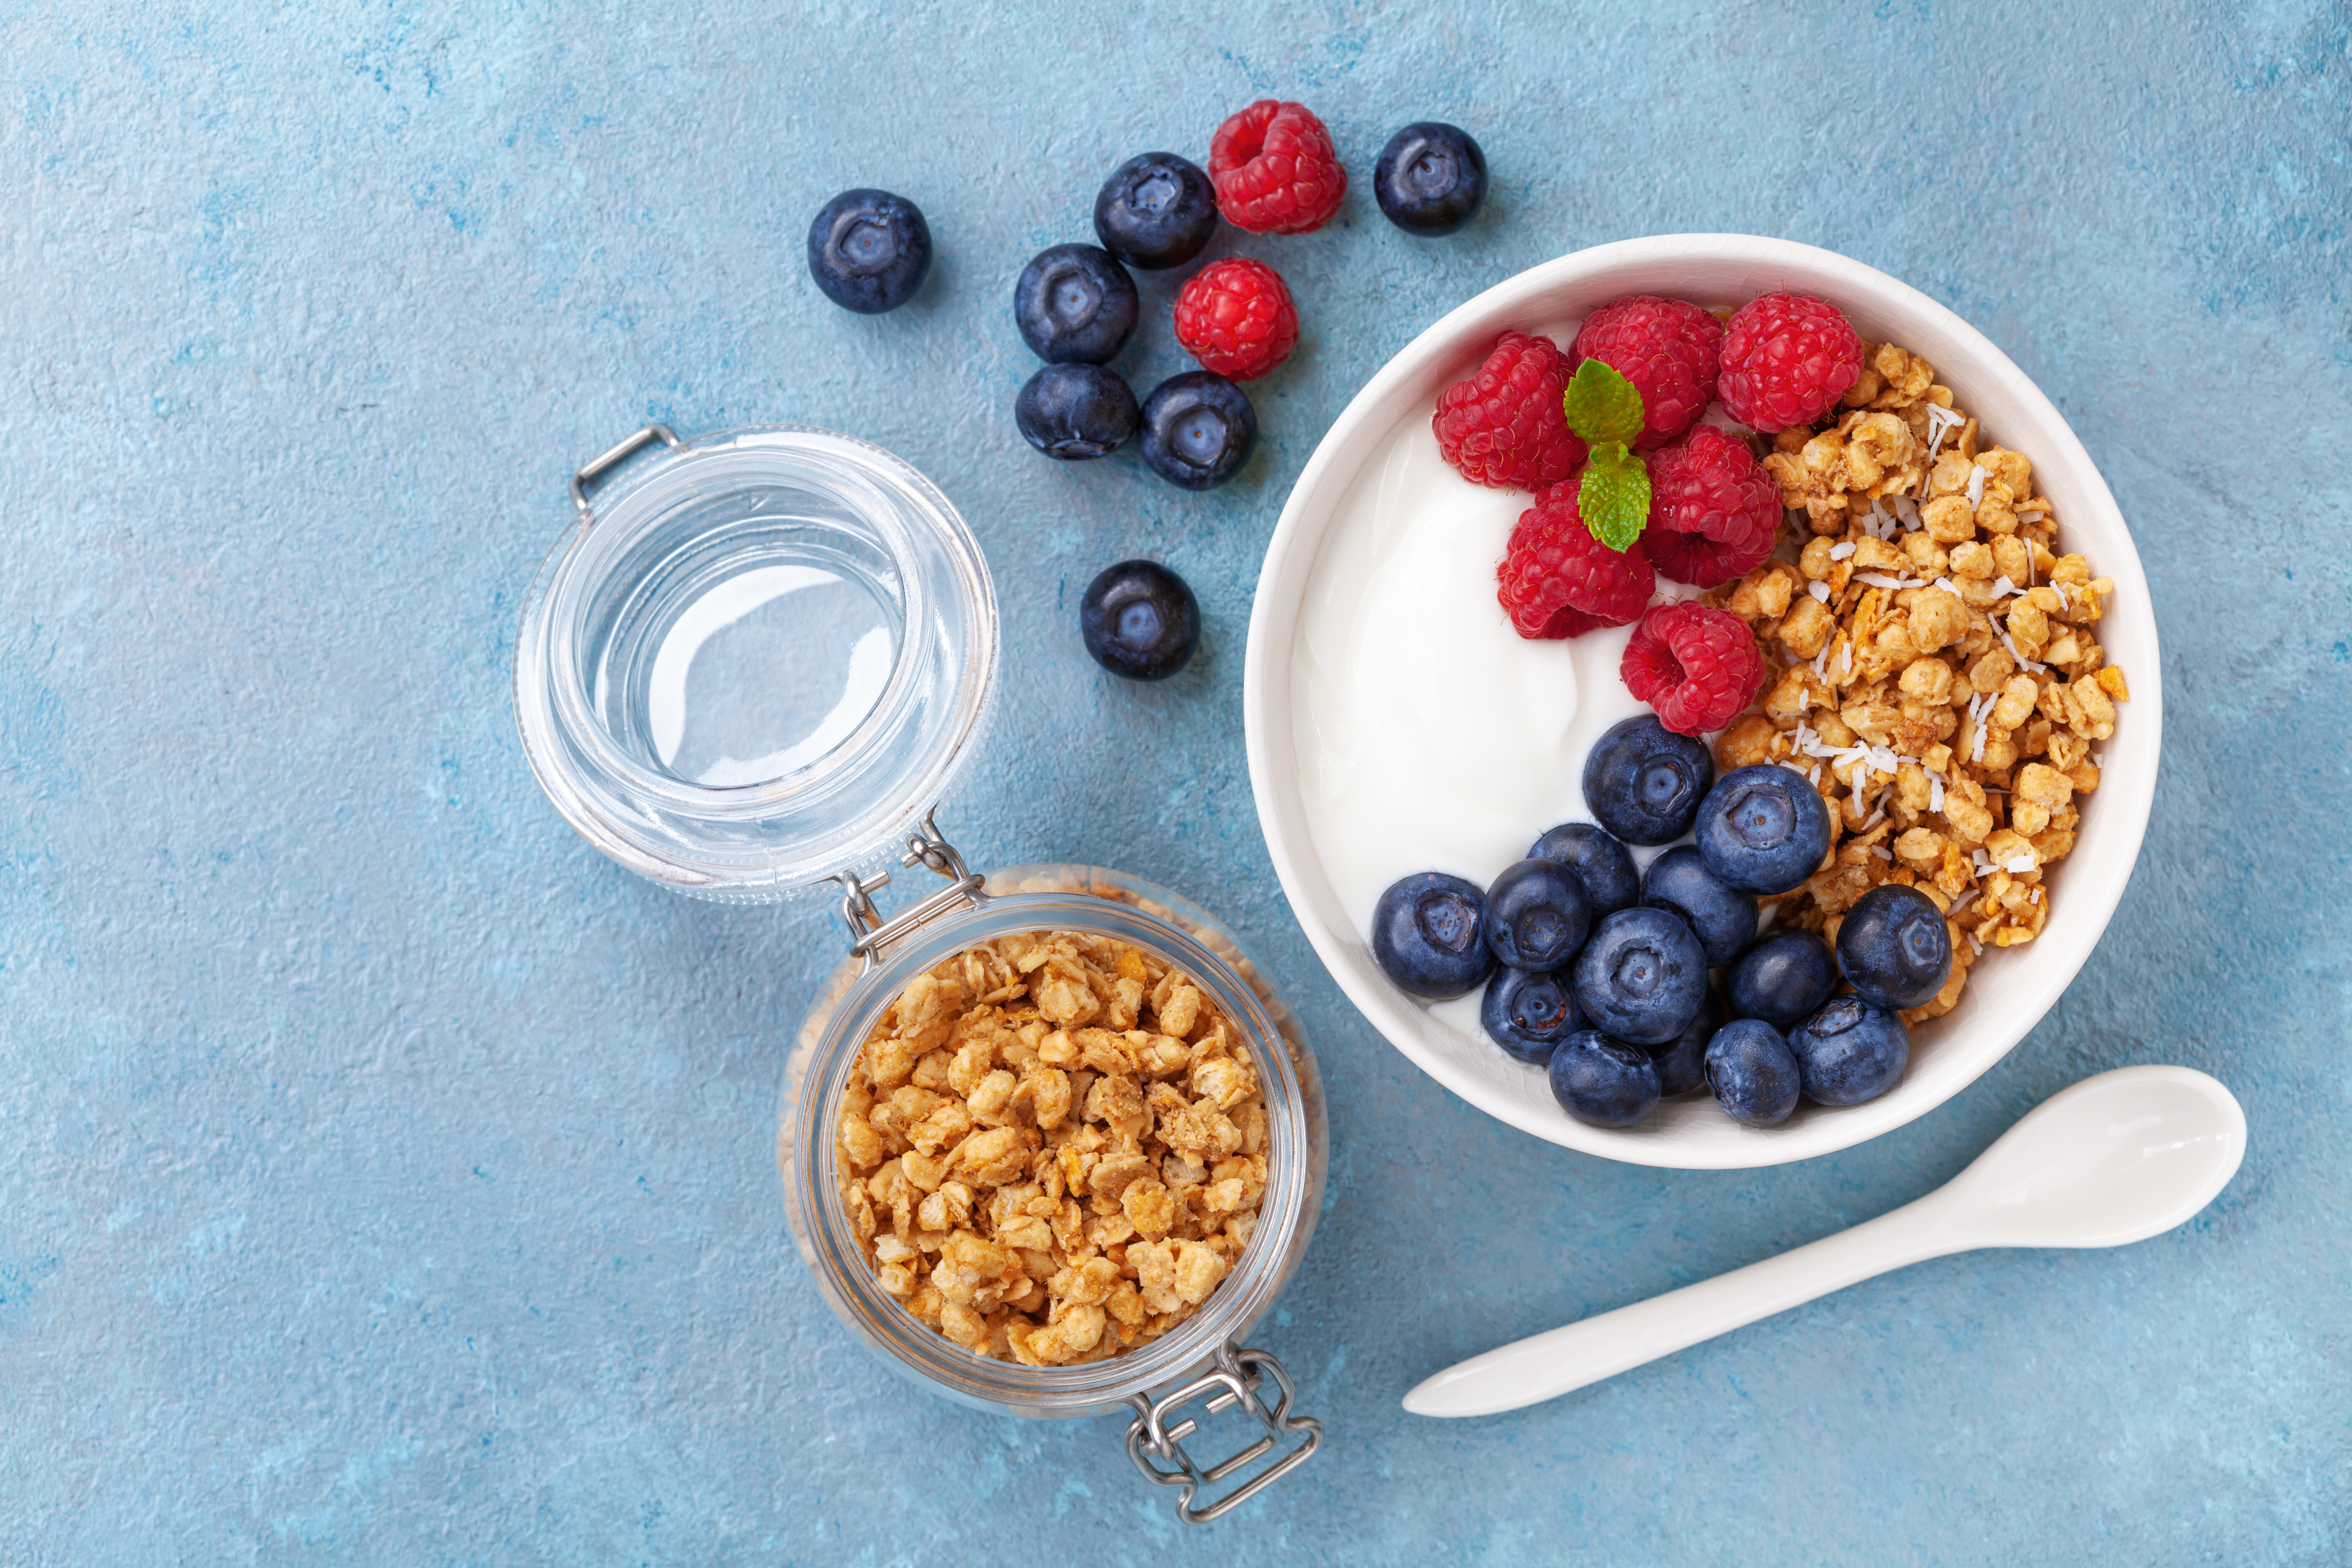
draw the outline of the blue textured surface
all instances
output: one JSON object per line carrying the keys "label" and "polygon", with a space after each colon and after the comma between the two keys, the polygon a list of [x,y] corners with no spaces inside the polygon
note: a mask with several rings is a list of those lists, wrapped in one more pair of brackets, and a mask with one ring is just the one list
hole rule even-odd
{"label": "blue textured surface", "polygon": [[[251,6],[0,2],[0,1563],[1186,1561],[2340,1562],[2352,1552],[2352,1094],[2345,715],[2352,704],[2352,346],[2347,343],[2347,13],[2330,4],[1813,7],[1314,7],[1288,22],[1217,0],[1154,24],[1118,4],[975,14],[964,6]],[[1605,1164],[1512,1133],[1452,1100],[1374,1037],[1320,972],[1278,893],[1254,819],[1239,737],[1240,657],[1257,561],[1287,484],[1352,390],[1444,309],[1532,262],[1613,237],[1710,228],[1783,235],[1840,249],[1918,285],[1985,330],[2066,411],[2136,525],[2167,641],[2167,767],[2137,879],[2104,943],[2063,1003],[2004,1063],[1937,1114],[1848,1154],[1754,1174],[1682,1174]],[[924,468],[969,514],[998,575],[1012,701],[948,821],[986,859],[1098,859],[1171,883],[1225,913],[1273,962],[1317,1037],[1333,1094],[1331,1200],[1309,1262],[1262,1340],[1297,1373],[1328,1453],[1212,1536],[1186,1536],[1128,1468],[1113,1423],[1045,1426],[971,1415],[881,1378],[824,1308],[786,1239],[770,1150],[784,1042],[841,940],[820,909],[718,909],[638,884],[583,847],[533,787],[511,727],[508,678],[519,595],[564,519],[569,469],[650,416],[688,430],[789,418],[862,432]],[[1029,253],[1086,234],[1096,184],[1125,155],[1164,145],[1199,157],[1222,114],[1260,94],[1301,97],[1329,120],[1358,183],[1330,229],[1249,246],[1288,273],[1307,325],[1297,359],[1258,391],[1266,439],[1240,481],[1197,499],[1157,485],[1133,457],[1062,468],[1021,447],[1008,408],[1029,367],[1005,304]],[[2253,1145],[2238,1182],[2190,1227],[2117,1253],[1975,1255],[1921,1265],[1548,1405],[1477,1423],[1409,1420],[1402,1389],[1463,1353],[1764,1256],[1920,1194],[2038,1100],[2090,1071],[2138,1060],[2203,1067],[2242,1097]],[[870,321],[826,306],[801,271],[808,214],[845,184],[896,188],[926,208],[940,255],[917,303]],[[1148,552],[1192,578],[1209,623],[1200,668],[1156,689],[1101,678],[1077,648],[1075,594],[1102,563]],[[1493,164],[1490,210],[1459,237],[1415,242],[1380,219],[1364,181],[1388,132],[1424,116],[1470,127]],[[1179,363],[1159,330],[1125,363],[1146,386]]]}

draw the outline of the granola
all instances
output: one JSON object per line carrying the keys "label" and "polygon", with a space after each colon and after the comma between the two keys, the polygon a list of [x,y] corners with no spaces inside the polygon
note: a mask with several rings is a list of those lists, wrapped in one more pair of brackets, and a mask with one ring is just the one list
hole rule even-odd
{"label": "granola", "polygon": [[843,1096],[835,1144],[840,1198],[882,1287],[920,1321],[973,1353],[1036,1366],[1103,1360],[1161,1336],[1190,1319],[1222,1282],[1249,1243],[1268,1174],[1268,1123],[1251,1049],[1200,986],[1143,949],[1087,932],[1039,931],[1002,937],[956,954],[911,981],[883,1014],[862,1048]]}
{"label": "granola", "polygon": [[2111,737],[2128,684],[2095,637],[2114,584],[2079,554],[2058,554],[2057,521],[2023,454],[1990,445],[1926,361],[1892,343],[1864,346],[1864,370],[1829,420],[1780,432],[1764,460],[1799,531],[1795,560],[1775,559],[1706,596],[1751,626],[1769,664],[1758,708],[1729,724],[1716,742],[1723,769],[1775,762],[1806,773],[1832,808],[1832,847],[1816,874],[1780,903],[1779,922],[1834,935],[1844,912],[1873,887],[1890,880],[1917,888],[1947,913],[1956,963],[1942,993],[1903,1016],[1913,1024],[1950,1011],[1984,946],[2012,947],[2040,935],[2052,912],[2044,871],[2074,848],[2081,797],[2099,785],[2098,745]]}

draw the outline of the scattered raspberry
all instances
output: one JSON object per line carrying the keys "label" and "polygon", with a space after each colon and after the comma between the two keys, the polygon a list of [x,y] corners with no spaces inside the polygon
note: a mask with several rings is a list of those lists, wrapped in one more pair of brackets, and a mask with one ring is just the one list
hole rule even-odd
{"label": "scattered raspberry", "polygon": [[1506,558],[1497,569],[1498,600],[1521,637],[1533,639],[1570,637],[1599,627],[1627,625],[1641,616],[1655,584],[1651,565],[1639,550],[1612,551],[1594,539],[1578,511],[1576,482],[1570,480],[1547,489],[1519,520],[1509,539]]}
{"label": "scattered raspberry", "polygon": [[1473,482],[1493,488],[1540,491],[1567,479],[1584,462],[1587,447],[1567,426],[1561,401],[1571,367],[1549,339],[1507,331],[1474,375],[1445,389],[1437,400],[1433,425],[1444,458]]}
{"label": "scattered raspberry", "polygon": [[1724,328],[1709,311],[1683,301],[1650,296],[1631,296],[1604,304],[1589,314],[1570,352],[1571,369],[1587,358],[1598,359],[1630,380],[1642,396],[1646,427],[1631,445],[1644,452],[1663,446],[1689,428],[1714,397]]}
{"label": "scattered raspberry", "polygon": [[1653,606],[1643,616],[1622,657],[1621,675],[1632,695],[1654,707],[1665,729],[1694,737],[1720,730],[1751,702],[1765,676],[1764,663],[1747,624],[1727,611],[1688,602]]}
{"label": "scattered raspberry", "polygon": [[1348,181],[1327,128],[1311,111],[1299,103],[1263,99],[1225,120],[1213,139],[1208,170],[1222,216],[1240,228],[1254,233],[1296,234],[1316,231],[1339,210]]}
{"label": "scattered raspberry", "polygon": [[1289,292],[1280,276],[1271,267],[1252,258],[1236,257],[1215,261],[1193,275],[1181,288],[1174,305],[1174,332],[1179,343],[1206,369],[1234,382],[1253,380],[1270,373],[1288,358],[1298,340],[1298,319]]}
{"label": "scattered raspberry", "polygon": [[1767,433],[1813,422],[1831,410],[1859,376],[1862,366],[1862,341],[1840,311],[1819,299],[1781,292],[1760,297],[1738,310],[1728,322],[1721,347],[1718,394],[1731,417]]}

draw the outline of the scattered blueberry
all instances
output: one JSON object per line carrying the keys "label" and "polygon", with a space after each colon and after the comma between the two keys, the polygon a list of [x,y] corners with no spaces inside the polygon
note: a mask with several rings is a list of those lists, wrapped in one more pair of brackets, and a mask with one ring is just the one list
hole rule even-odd
{"label": "scattered blueberry", "polygon": [[821,208],[809,228],[806,258],[813,279],[823,292],[836,304],[858,313],[877,314],[904,304],[919,289],[931,257],[931,239],[921,212],[910,202],[888,192],[864,188],[844,191]]}
{"label": "scattered blueberry", "polygon": [[1194,258],[1212,238],[1219,216],[1214,190],[1207,175],[1190,161],[1170,153],[1149,153],[1127,161],[1105,182],[1094,207],[1094,227],[1104,247],[1123,262],[1146,270],[1178,267]]}
{"label": "scattered blueberry", "polygon": [[1190,660],[1197,644],[1201,624],[1196,598],[1180,575],[1152,562],[1137,560],[1118,563],[1101,573],[1087,589],[1080,605],[1080,627],[1087,650],[1097,662],[1115,675],[1139,680],[1159,680],[1176,674]]}
{"label": "scattered blueberry", "polygon": [[1372,925],[1372,951],[1384,973],[1403,990],[1436,1001],[1462,995],[1486,980],[1496,962],[1483,937],[1484,895],[1476,886],[1461,878],[1426,871],[1403,878],[1386,889],[1375,908]]}
{"label": "scattered blueberry", "polygon": [[1902,1009],[1919,1006],[1937,994],[1948,980],[1951,964],[1949,934],[1944,915],[1923,893],[1900,884],[1884,883],[1864,894],[1845,915],[1837,933],[1836,949],[1841,971],[1864,1000],[1881,1008]]}
{"label": "scattered blueberry", "polygon": [[1639,907],[1616,912],[1601,921],[1571,966],[1574,1001],[1591,1024],[1614,1038],[1643,1045],[1661,1045],[1675,1039],[1697,1015],[1707,993],[1707,966],[1698,939],[1679,917],[1663,909]]}
{"label": "scattered blueberry", "polygon": [[1539,837],[1528,852],[1529,858],[1556,860],[1570,868],[1583,883],[1593,921],[1640,901],[1640,877],[1625,844],[1593,824],[1573,823],[1554,827]]}
{"label": "scattered blueberry", "polygon": [[1563,1037],[1586,1025],[1575,1007],[1565,975],[1504,969],[1488,983],[1481,1001],[1480,1020],[1488,1037],[1508,1054],[1520,1060],[1542,1066]]}
{"label": "scattered blueberry", "polygon": [[1045,365],[1023,387],[1015,401],[1015,422],[1024,439],[1049,457],[1067,460],[1098,458],[1133,437],[1141,420],[1138,404],[1123,377],[1103,366],[1086,363]]}
{"label": "scattered blueberry", "polygon": [[1584,942],[1590,924],[1589,900],[1582,883],[1570,868],[1549,859],[1528,858],[1507,867],[1486,889],[1486,939],[1501,963],[1515,969],[1546,973],[1565,964]]}
{"label": "scattered blueberry", "polygon": [[1704,1076],[1720,1108],[1735,1120],[1754,1126],[1775,1126],[1790,1116],[1800,1097],[1802,1071],[1780,1031],[1759,1018],[1738,1018],[1720,1028],[1704,1054]]}
{"label": "scattered blueberry", "polygon": [[1093,246],[1068,244],[1051,247],[1030,260],[1016,282],[1013,309],[1016,324],[1030,349],[1047,363],[1104,363],[1114,357],[1126,342],[1139,314],[1139,300],[1133,281],[1109,253]]}
{"label": "scattered blueberry", "polygon": [[1725,977],[1725,996],[1733,1016],[1763,1020],[1784,1032],[1819,1009],[1837,985],[1837,968],[1827,945],[1816,933],[1794,929],[1774,930],[1755,942],[1733,964]]}
{"label": "scattered blueberry", "polygon": [[1231,381],[1204,370],[1173,375],[1152,391],[1142,405],[1142,450],[1146,462],[1164,479],[1185,489],[1204,490],[1221,484],[1241,468],[1252,452],[1256,434],[1256,415],[1247,398]]}
{"label": "scattered blueberry", "polygon": [[1570,1116],[1588,1124],[1614,1128],[1633,1125],[1651,1114],[1660,1097],[1658,1076],[1648,1054],[1638,1047],[1610,1037],[1599,1030],[1584,1029],[1570,1033],[1554,1050],[1549,1061],[1548,1079],[1555,1099]]}
{"label": "scattered blueberry", "polygon": [[1625,720],[1608,730],[1587,755],[1582,786],[1588,807],[1604,828],[1627,844],[1647,846],[1667,844],[1687,833],[1714,777],[1714,762],[1703,741],[1667,731],[1654,714]]}
{"label": "scattered blueberry", "polygon": [[1469,222],[1480,206],[1486,190],[1487,172],[1483,153],[1475,141],[1458,128],[1441,122],[1415,122],[1394,133],[1379,154],[1374,174],[1374,192],[1382,213],[1400,227],[1418,236],[1437,237],[1454,233]]}
{"label": "scattered blueberry", "polygon": [[1700,940],[1709,968],[1731,963],[1755,938],[1757,920],[1756,900],[1724,885],[1711,871],[1696,847],[1685,844],[1666,850],[1651,862],[1643,882],[1643,903],[1647,906],[1668,910],[1682,917]]}
{"label": "scattered blueberry", "polygon": [[1710,871],[1728,887],[1748,893],[1777,895],[1793,889],[1816,871],[1832,841],[1828,807],[1805,775],[1774,763],[1738,768],[1717,781],[1701,805],[1696,826],[1697,847]]}
{"label": "scattered blueberry", "polygon": [[1869,1004],[1856,994],[1838,995],[1787,1036],[1787,1044],[1800,1067],[1803,1095],[1820,1104],[1840,1107],[1866,1101],[1887,1090],[1900,1077],[1908,1060],[1908,1031],[1897,1013]]}
{"label": "scattered blueberry", "polygon": [[1672,1043],[1652,1049],[1663,1097],[1674,1097],[1696,1090],[1705,1086],[1704,1064],[1709,1043],[1725,1022],[1722,1005],[1710,994],[1703,1002],[1696,1017]]}

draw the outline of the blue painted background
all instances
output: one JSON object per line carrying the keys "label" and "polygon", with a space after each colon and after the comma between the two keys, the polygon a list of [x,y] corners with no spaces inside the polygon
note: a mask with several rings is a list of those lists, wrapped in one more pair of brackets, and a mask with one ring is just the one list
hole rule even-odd
{"label": "blue painted background", "polygon": [[[226,5],[0,0],[0,1563],[1215,1561],[2341,1563],[2352,1551],[2352,929],[2344,904],[2352,631],[2352,362],[2345,290],[2352,20],[2341,5],[1431,6],[1060,5]],[[2132,890],[2081,981],[2012,1057],[1938,1113],[1848,1154],[1754,1174],[1682,1174],[1601,1163],[1509,1132],[1451,1100],[1381,1042],[1323,975],[1281,900],[1256,828],[1239,738],[1241,649],[1258,560],[1286,487],[1351,391],[1442,310],[1521,268],[1595,241],[1721,228],[1828,245],[1912,281],[1984,329],[2067,413],[2135,523],[2167,639],[2167,768]],[[907,455],[962,506],[992,560],[1008,626],[1003,719],[946,820],[976,858],[1108,861],[1191,891],[1267,954],[1313,1029],[1331,1086],[1334,1170],[1323,1231],[1266,1343],[1331,1430],[1327,1456],[1214,1534],[1185,1535],[1129,1471],[1114,1423],[1047,1426],[971,1415],[880,1377],[824,1309],[786,1239],[770,1150],[784,1042],[842,940],[821,908],[717,909],[640,885],[583,847],[534,788],[511,729],[509,677],[520,595],[565,520],[569,470],[648,417],[690,431],[787,418],[852,429]],[[1359,184],[1318,235],[1248,244],[1288,274],[1307,326],[1298,356],[1257,391],[1265,439],[1241,479],[1202,498],[1159,486],[1132,456],[1064,468],[1025,450],[1008,409],[1031,364],[1007,318],[1011,279],[1034,249],[1085,236],[1094,189],[1122,157],[1162,146],[1201,156],[1221,116],[1261,94],[1303,98],[1329,121]],[[2244,1100],[2253,1146],[2236,1184],[2191,1227],[2115,1254],[1989,1254],[1927,1263],[1550,1405],[1472,1424],[1404,1418],[1402,1389],[1465,1352],[1778,1251],[1924,1193],[2043,1096],[2093,1070],[2142,1060],[2202,1067]],[[846,184],[898,189],[928,211],[940,254],[920,299],[881,320],[831,309],[802,271],[808,216]],[[1175,563],[1199,589],[1210,630],[1198,668],[1156,689],[1100,677],[1076,646],[1074,595],[1101,564],[1141,552]],[[1387,132],[1425,116],[1470,127],[1494,165],[1488,212],[1462,237],[1416,242],[1381,221],[1364,184]],[[1156,279],[1127,368],[1143,386],[1178,367]]]}

